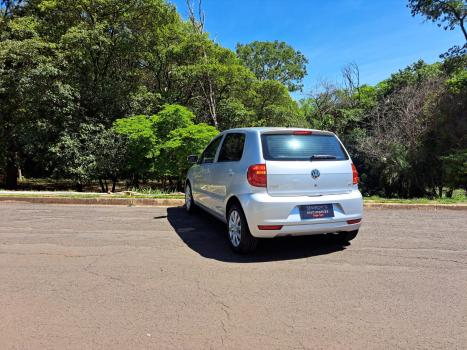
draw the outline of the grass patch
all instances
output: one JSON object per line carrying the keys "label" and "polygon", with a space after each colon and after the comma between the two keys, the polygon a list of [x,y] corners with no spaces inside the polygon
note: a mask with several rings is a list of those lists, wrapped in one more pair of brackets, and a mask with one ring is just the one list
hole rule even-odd
{"label": "grass patch", "polygon": [[[65,192],[49,193],[41,193],[40,191],[28,193],[3,193],[0,190],[0,197],[49,197],[72,198],[137,198],[160,199],[184,199],[184,194],[179,192],[168,192],[156,189],[145,188],[141,189],[136,189],[132,191],[119,192],[114,194],[77,192],[72,191],[64,193]],[[364,201],[367,203],[387,203],[410,204],[467,204],[467,197],[463,190],[456,190],[454,193],[452,198],[447,198],[445,197],[436,199],[420,198],[407,199],[395,198],[385,198],[377,196],[372,196],[364,197]]]}
{"label": "grass patch", "polygon": [[85,193],[70,192],[69,194],[60,193],[54,194],[49,193],[45,194],[39,192],[27,194],[23,193],[14,194],[8,193],[0,193],[0,197],[20,197],[24,198],[37,197],[48,198],[46,197],[55,198],[114,198],[138,198],[161,199],[183,199],[185,195],[177,194],[137,194],[139,193],[123,194],[120,193],[116,194],[107,194]]}
{"label": "grass patch", "polygon": [[365,202],[370,203],[374,202],[375,203],[389,203],[412,204],[467,204],[467,198],[463,192],[462,194],[460,190],[459,192],[453,194],[453,198],[448,198],[446,197],[433,199],[423,198],[404,199],[396,198],[386,198],[375,196],[364,197]]}
{"label": "grass patch", "polygon": [[178,195],[183,197],[183,194],[175,191],[163,190],[155,188],[147,187],[144,187],[140,188],[135,188],[131,189],[132,195],[136,195],[141,196],[139,195],[152,196],[169,196]]}

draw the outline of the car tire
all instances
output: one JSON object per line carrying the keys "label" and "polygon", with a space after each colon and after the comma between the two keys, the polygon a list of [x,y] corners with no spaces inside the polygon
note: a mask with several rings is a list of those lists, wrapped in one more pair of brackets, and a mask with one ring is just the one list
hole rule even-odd
{"label": "car tire", "polygon": [[354,239],[358,234],[359,230],[355,230],[353,231],[343,232],[339,233],[339,238],[343,243],[347,243]]}
{"label": "car tire", "polygon": [[257,248],[258,243],[258,239],[251,235],[250,231],[248,227],[247,221],[242,209],[238,204],[234,204],[230,206],[228,211],[227,220],[228,237],[231,248],[237,253],[241,253],[242,254],[252,252]]}
{"label": "car tire", "polygon": [[196,209],[196,205],[193,196],[190,183],[187,183],[185,189],[185,208],[188,213],[193,213]]}

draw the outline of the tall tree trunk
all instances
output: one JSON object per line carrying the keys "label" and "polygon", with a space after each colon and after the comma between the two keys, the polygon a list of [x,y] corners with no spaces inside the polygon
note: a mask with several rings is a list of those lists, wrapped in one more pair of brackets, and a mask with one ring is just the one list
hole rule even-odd
{"label": "tall tree trunk", "polygon": [[[218,129],[219,126],[217,112],[217,100],[213,86],[214,84],[208,71],[206,75],[207,86],[207,90],[201,81],[199,82],[208,106],[210,116],[215,127]],[[198,0],[197,8],[199,13],[196,16],[195,6],[192,0],[186,0],[187,5],[189,14],[189,20],[191,23],[194,30],[200,34],[204,34],[205,18],[202,8],[201,0]],[[205,62],[208,63],[208,57],[207,52],[204,46],[202,48]]]}
{"label": "tall tree trunk", "polygon": [[5,185],[6,189],[17,189],[18,183],[18,168],[14,159],[10,159],[9,161],[8,159],[6,166],[6,170]]}
{"label": "tall tree trunk", "polygon": [[[218,129],[217,108],[217,103],[215,94],[213,88],[213,83],[209,74],[208,72],[207,74],[208,91],[205,90],[203,85],[200,83],[203,91],[206,97],[209,110],[212,121],[215,127]],[[204,56],[207,63],[208,58],[206,53],[205,51]]]}
{"label": "tall tree trunk", "polygon": [[22,171],[21,168],[18,168],[18,177],[19,181],[22,181],[23,179]]}
{"label": "tall tree trunk", "polygon": [[18,148],[15,141],[10,136],[10,132],[8,131],[0,135],[0,136],[5,137],[6,141],[5,149],[6,151],[6,158],[5,181],[5,185],[6,189],[17,189],[18,185],[18,173],[19,165]]}
{"label": "tall tree trunk", "polygon": [[117,180],[117,177],[113,177],[112,180],[112,188],[111,192],[114,193],[115,193]]}
{"label": "tall tree trunk", "polygon": [[467,31],[464,25],[464,20],[462,20],[464,19],[460,20],[460,25],[462,32],[464,35],[466,42],[467,40]]}
{"label": "tall tree trunk", "polygon": [[105,190],[105,189],[102,179],[99,178],[99,183],[101,188],[101,192],[103,192],[104,194]]}
{"label": "tall tree trunk", "polygon": [[446,197],[448,198],[452,198],[454,189],[452,188],[448,188],[448,190],[446,192]]}

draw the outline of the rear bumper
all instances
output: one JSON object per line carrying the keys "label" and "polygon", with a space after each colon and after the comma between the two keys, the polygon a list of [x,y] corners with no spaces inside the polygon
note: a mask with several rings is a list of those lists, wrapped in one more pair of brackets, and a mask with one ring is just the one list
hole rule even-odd
{"label": "rear bumper", "polygon": [[[259,238],[268,238],[292,235],[292,236],[307,235],[357,230],[360,226],[361,222],[354,224],[347,224],[347,220],[361,219],[363,214],[363,202],[361,194],[358,190],[354,190],[348,193],[336,195],[330,195],[315,197],[302,196],[288,197],[273,197],[266,193],[256,193],[239,196],[252,235]],[[334,214],[334,218],[313,219],[301,220],[298,206],[307,204],[333,204]],[[282,225],[281,230],[262,230],[258,229],[258,225]]]}

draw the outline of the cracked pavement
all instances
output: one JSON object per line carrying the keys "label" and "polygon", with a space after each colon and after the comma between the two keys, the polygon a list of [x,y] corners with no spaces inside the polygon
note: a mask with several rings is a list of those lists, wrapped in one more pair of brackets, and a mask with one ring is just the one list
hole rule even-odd
{"label": "cracked pavement", "polygon": [[239,256],[232,253],[227,245],[224,226],[206,214],[187,215],[182,208],[52,205],[16,203],[0,203],[0,349],[345,349],[459,349],[467,347],[467,216],[465,211],[422,209],[367,209],[359,236],[349,246],[343,246],[331,237],[305,237],[263,241],[258,252],[248,256]]}

